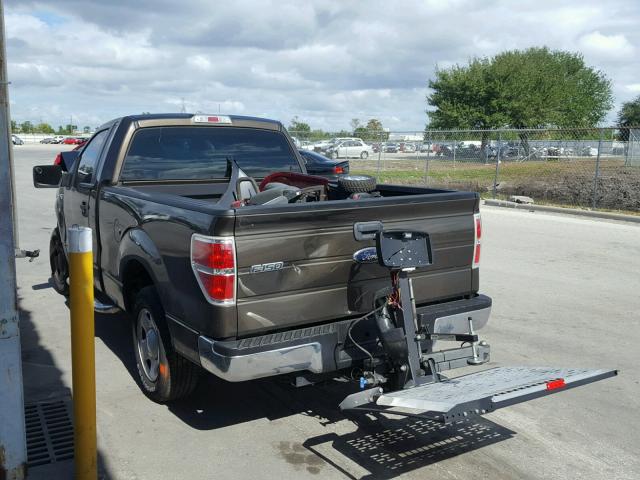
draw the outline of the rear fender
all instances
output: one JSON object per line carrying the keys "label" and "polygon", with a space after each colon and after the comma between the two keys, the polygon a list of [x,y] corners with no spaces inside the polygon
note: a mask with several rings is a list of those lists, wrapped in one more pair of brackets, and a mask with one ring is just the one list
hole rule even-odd
{"label": "rear fender", "polygon": [[[120,261],[117,275],[124,288],[124,276],[127,267],[131,261],[136,261],[142,265],[148,274],[152,281],[166,310],[170,293],[167,287],[168,283],[168,276],[166,268],[159,251],[152,240],[145,231],[139,228],[132,228],[123,235],[119,247],[119,255]],[[122,300],[124,306],[124,294]]]}

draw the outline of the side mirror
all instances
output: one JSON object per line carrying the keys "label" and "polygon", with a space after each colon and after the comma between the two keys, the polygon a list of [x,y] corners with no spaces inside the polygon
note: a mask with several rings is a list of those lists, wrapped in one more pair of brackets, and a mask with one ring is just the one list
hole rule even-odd
{"label": "side mirror", "polygon": [[60,185],[60,181],[62,176],[62,168],[58,165],[42,165],[33,167],[33,183],[35,188],[56,188]]}
{"label": "side mirror", "polygon": [[62,162],[63,166],[63,170],[66,171],[71,172],[73,168],[75,162],[79,156],[80,152],[81,151],[75,150],[67,151],[61,153]]}

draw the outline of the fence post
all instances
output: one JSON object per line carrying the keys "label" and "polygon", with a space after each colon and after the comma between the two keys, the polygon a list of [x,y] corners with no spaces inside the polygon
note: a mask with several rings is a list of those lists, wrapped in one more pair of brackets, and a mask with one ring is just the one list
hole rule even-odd
{"label": "fence post", "polygon": [[75,225],[68,229],[69,247],[69,263],[72,362],[73,408],[74,412],[75,478],[79,480],[95,480],[97,476],[96,399],[95,364],[93,255],[92,253],[92,229]]}
{"label": "fence post", "polygon": [[604,131],[601,127],[599,137],[598,148],[596,161],[594,179],[593,193],[592,204],[592,208],[597,208],[597,195],[599,172],[599,168],[600,160],[602,145]]}
{"label": "fence post", "polygon": [[453,145],[453,167],[455,170],[456,166],[456,141],[454,138]]}
{"label": "fence post", "polygon": [[[415,169],[418,170],[419,162],[419,156],[420,146],[416,145],[416,164]],[[414,136],[414,138],[418,136],[417,132]]]}
{"label": "fence post", "polygon": [[382,137],[383,139],[383,130],[380,130],[379,137],[379,150],[378,154],[377,175],[377,181],[380,182],[380,178],[381,158],[383,146]]}
{"label": "fence post", "polygon": [[429,162],[430,153],[432,146],[431,138],[428,130],[426,136],[428,145],[427,152],[427,157],[425,163],[424,183],[426,187],[428,184]]}
{"label": "fence post", "polygon": [[497,189],[499,173],[499,169],[501,154],[502,147],[501,142],[501,132],[499,129],[498,134],[498,147],[496,157],[496,163],[494,179],[493,188],[493,198],[495,199],[497,195]]}

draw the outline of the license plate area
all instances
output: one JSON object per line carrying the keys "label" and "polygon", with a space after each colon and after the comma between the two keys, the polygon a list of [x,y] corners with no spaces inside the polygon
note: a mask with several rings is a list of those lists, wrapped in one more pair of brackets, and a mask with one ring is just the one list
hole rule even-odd
{"label": "license plate area", "polygon": [[498,367],[434,383],[423,384],[417,387],[381,394],[376,401],[377,406],[384,407],[385,412],[392,413],[417,415],[437,419],[446,423],[470,416],[483,414],[491,411],[611,377],[617,375],[617,370],[541,367]]}

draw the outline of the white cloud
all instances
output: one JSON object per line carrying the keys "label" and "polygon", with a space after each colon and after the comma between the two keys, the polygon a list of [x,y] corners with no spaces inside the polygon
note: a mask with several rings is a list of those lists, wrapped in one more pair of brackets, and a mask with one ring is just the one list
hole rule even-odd
{"label": "white cloud", "polygon": [[640,4],[624,1],[568,0],[559,6],[555,0],[537,0],[476,2],[471,0],[425,0],[349,2],[338,0],[300,2],[296,0],[240,0],[212,5],[209,0],[141,0],[134,2],[127,0],[5,0],[9,74],[11,82],[12,115],[20,121],[38,113],[53,124],[68,123],[68,116],[98,123],[123,114],[180,110],[184,97],[187,110],[238,113],[267,116],[287,122],[296,115],[316,128],[347,129],[350,119],[377,117],[394,129],[422,129],[426,120],[426,85],[436,66],[444,68],[476,56],[492,55],[504,50],[544,45],[584,53],[587,63],[601,69],[612,79],[618,104],[636,94],[640,59],[635,58],[640,42]]}
{"label": "white cloud", "polygon": [[624,34],[615,34],[607,35],[603,34],[599,31],[594,31],[584,35],[579,39],[579,43],[584,50],[588,53],[607,58],[627,59],[634,54],[634,48],[627,39]]}

